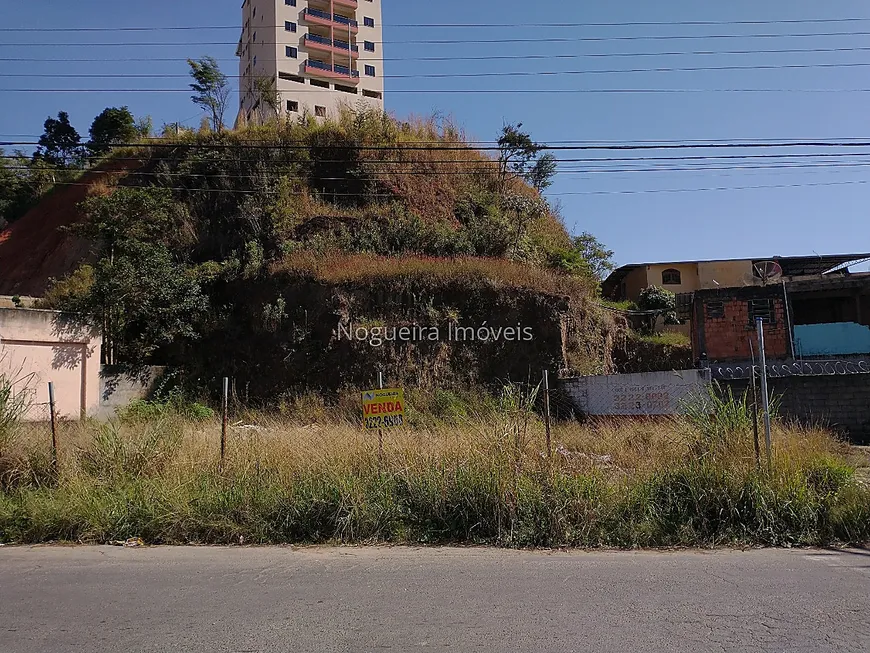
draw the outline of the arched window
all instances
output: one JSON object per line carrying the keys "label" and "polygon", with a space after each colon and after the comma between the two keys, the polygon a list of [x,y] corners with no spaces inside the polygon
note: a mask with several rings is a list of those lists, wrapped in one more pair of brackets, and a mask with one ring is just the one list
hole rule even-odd
{"label": "arched window", "polygon": [[663,271],[662,276],[662,281],[663,285],[681,285],[681,271],[674,269],[668,269]]}

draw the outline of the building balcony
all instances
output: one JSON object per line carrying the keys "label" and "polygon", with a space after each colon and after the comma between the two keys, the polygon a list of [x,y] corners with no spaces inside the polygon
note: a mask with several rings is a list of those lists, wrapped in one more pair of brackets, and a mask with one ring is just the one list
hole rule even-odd
{"label": "building balcony", "polygon": [[314,34],[309,34],[304,37],[303,46],[310,50],[316,50],[326,52],[332,52],[344,57],[349,55],[355,59],[359,57],[359,49],[357,45],[350,44],[349,42],[336,39],[334,40]]}
{"label": "building balcony", "polygon": [[358,0],[333,0],[334,4],[337,5],[355,9],[359,8],[358,7]]}
{"label": "building balcony", "polygon": [[302,17],[307,24],[314,25],[318,25],[348,31],[352,34],[357,34],[359,27],[357,21],[337,14],[332,14],[329,12],[311,8],[307,8],[303,10]]}
{"label": "building balcony", "polygon": [[332,65],[312,60],[306,60],[305,65],[305,72],[314,76],[330,79],[340,80],[346,83],[359,83],[359,72],[338,64]]}
{"label": "building balcony", "polygon": [[333,42],[333,50],[336,54],[347,56],[349,52],[351,57],[355,59],[359,57],[359,47],[344,40],[335,39]]}

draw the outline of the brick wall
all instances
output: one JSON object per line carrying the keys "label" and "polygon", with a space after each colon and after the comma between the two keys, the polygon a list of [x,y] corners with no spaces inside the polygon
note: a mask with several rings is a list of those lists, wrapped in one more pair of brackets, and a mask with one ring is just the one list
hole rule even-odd
{"label": "brick wall", "polygon": [[[771,396],[781,401],[781,416],[806,424],[829,426],[856,444],[870,444],[870,374],[851,375],[804,377],[789,377],[769,379]],[[749,381],[723,381],[736,392],[742,392],[748,389]]]}
{"label": "brick wall", "polygon": [[[750,319],[749,300],[730,298],[723,300],[714,300],[724,305],[724,314],[720,317],[711,317],[707,308],[710,300],[701,304],[696,312],[697,318],[701,320],[701,329],[694,328],[693,343],[696,348],[696,357],[705,351],[709,361],[746,361],[758,355],[757,334],[755,326]],[[775,320],[765,325],[766,354],[769,359],[783,359],[790,356],[790,347],[784,301],[780,298],[772,298]]]}

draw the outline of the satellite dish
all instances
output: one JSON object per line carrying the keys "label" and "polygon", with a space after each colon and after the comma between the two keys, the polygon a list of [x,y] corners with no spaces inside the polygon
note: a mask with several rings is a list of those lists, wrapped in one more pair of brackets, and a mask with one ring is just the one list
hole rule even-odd
{"label": "satellite dish", "polygon": [[782,266],[775,261],[762,261],[753,264],[753,276],[760,281],[762,285],[766,285],[770,282],[775,281],[782,278],[783,274]]}
{"label": "satellite dish", "polygon": [[754,272],[748,272],[743,275],[742,281],[743,286],[753,286],[760,285],[760,279],[756,276]]}

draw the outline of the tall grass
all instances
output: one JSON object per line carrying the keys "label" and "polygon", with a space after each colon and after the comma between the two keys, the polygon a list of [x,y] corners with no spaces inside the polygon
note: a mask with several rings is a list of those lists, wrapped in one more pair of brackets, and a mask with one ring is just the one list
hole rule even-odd
{"label": "tall grass", "polygon": [[[327,409],[312,400],[295,404],[293,417],[245,415],[231,431],[228,457],[222,469],[218,466],[219,423],[167,419],[62,425],[59,477],[41,477],[39,462],[47,447],[42,426],[18,440],[15,460],[24,468],[0,490],[0,539],[13,542],[70,541],[105,542],[139,536],[152,543],[468,543],[518,547],[531,546],[629,547],[726,544],[819,545],[837,541],[856,543],[870,539],[870,490],[854,481],[855,467],[846,461],[850,450],[824,431],[775,425],[773,474],[756,471],[752,443],[743,431],[725,439],[714,455],[698,456],[699,424],[691,419],[565,423],[554,427],[554,458],[545,456],[543,426],[530,409],[535,397],[512,389],[479,412],[454,395],[430,400],[444,409],[446,417],[419,416],[414,427],[386,434],[383,456],[379,455],[377,438],[362,432],[357,424],[331,419]],[[317,415],[315,422],[301,419],[304,405]]]}

